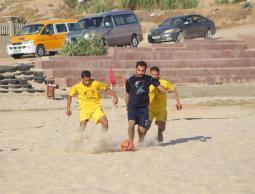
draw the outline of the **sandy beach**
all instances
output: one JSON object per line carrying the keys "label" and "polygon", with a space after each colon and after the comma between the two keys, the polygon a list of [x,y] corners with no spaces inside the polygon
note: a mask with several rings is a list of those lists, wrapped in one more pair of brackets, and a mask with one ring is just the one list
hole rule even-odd
{"label": "sandy beach", "polygon": [[110,123],[108,136],[103,139],[98,138],[100,127],[91,122],[86,129],[86,139],[84,144],[70,149],[78,127],[79,116],[76,99],[73,104],[73,114],[69,119],[65,114],[66,100],[49,100],[42,94],[0,94],[0,118],[1,122],[0,133],[0,194],[75,194],[85,193],[94,194],[104,194],[108,193],[119,194],[168,194],[172,193],[193,194],[209,194],[221,193],[228,194],[255,193],[255,152],[254,148],[255,128],[255,98],[188,98],[182,99],[184,109],[180,111],[175,110],[174,101],[170,99],[168,107],[168,114],[167,129],[164,134],[164,141],[161,145],[156,142],[156,128],[154,124],[146,137],[144,145],[135,145],[136,152],[119,152],[120,141],[127,139],[127,121],[123,98],[116,110],[114,120],[110,99],[103,99],[104,108]]}

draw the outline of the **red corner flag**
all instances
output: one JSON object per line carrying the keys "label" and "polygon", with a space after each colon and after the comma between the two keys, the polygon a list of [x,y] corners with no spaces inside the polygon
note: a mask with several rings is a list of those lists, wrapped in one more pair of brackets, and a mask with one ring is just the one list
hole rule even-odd
{"label": "red corner flag", "polygon": [[116,81],[113,73],[112,67],[110,64],[110,82],[113,86],[116,85]]}

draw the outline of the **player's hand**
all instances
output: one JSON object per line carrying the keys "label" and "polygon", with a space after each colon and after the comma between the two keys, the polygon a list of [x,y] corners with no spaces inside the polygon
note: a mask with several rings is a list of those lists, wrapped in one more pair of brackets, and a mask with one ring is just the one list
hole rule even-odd
{"label": "player's hand", "polygon": [[68,110],[67,108],[66,113],[67,116],[71,116],[72,114],[71,110],[69,108]]}
{"label": "player's hand", "polygon": [[113,96],[112,101],[113,99],[113,104],[116,105],[118,104],[118,97],[117,96]]}
{"label": "player's hand", "polygon": [[183,109],[182,108],[182,105],[179,103],[176,104],[176,109],[179,110]]}

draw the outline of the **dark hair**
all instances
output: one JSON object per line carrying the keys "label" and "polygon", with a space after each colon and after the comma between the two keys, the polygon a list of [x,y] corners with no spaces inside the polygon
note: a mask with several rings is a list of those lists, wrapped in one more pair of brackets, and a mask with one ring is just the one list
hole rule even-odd
{"label": "dark hair", "polygon": [[145,67],[145,71],[147,67],[147,63],[144,61],[137,61],[136,66],[136,68],[139,66]]}
{"label": "dark hair", "polygon": [[160,71],[158,67],[156,66],[154,66],[150,68],[150,72],[153,71],[155,71],[159,73]]}
{"label": "dark hair", "polygon": [[86,70],[82,72],[81,75],[82,78],[88,77],[91,78],[91,74],[90,71]]}

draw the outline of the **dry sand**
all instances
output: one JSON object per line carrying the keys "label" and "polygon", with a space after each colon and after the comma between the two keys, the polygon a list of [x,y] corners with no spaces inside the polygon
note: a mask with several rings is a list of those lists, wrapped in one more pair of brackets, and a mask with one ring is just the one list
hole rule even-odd
{"label": "dry sand", "polygon": [[168,194],[172,193],[207,194],[223,193],[228,194],[250,194],[255,193],[255,152],[254,148],[255,128],[255,97],[247,98],[217,98],[183,99],[184,110],[176,112],[172,99],[168,107],[169,114],[164,142],[159,146],[155,140],[156,136],[155,124],[147,135],[145,144],[141,146],[136,145],[136,152],[119,152],[119,145],[121,141],[127,138],[127,125],[126,114],[123,99],[115,112],[116,118],[114,122],[110,99],[103,99],[104,107],[110,122],[109,133],[104,141],[96,137],[101,128],[89,122],[86,132],[87,138],[84,145],[67,152],[76,133],[79,119],[76,99],[73,104],[73,115],[69,118],[65,116],[65,100],[47,100],[44,95],[19,94],[0,94],[0,193],[5,194],[79,194],[83,193],[94,194],[106,193],[123,194]]}

